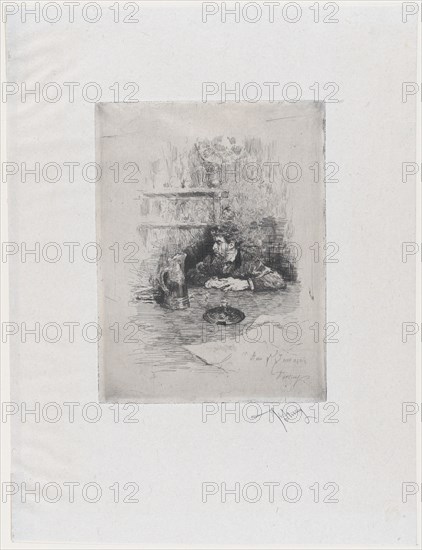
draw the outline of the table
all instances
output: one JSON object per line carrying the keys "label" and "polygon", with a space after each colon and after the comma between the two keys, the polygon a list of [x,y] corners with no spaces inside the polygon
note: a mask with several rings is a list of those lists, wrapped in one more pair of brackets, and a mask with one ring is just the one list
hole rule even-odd
{"label": "table", "polygon": [[[180,370],[213,371],[217,372],[218,368],[212,369],[212,365],[207,365],[207,369],[204,368],[204,362],[190,353],[184,346],[212,341],[221,341],[223,337],[228,341],[236,339],[236,335],[248,329],[260,315],[291,315],[299,306],[300,284],[290,284],[285,290],[257,292],[249,291],[232,291],[224,292],[218,289],[206,289],[202,287],[188,288],[190,307],[184,310],[169,310],[156,303],[147,303],[141,302],[136,305],[136,315],[130,320],[138,325],[140,332],[140,341],[137,351],[137,364],[149,369],[154,373]],[[206,310],[220,305],[224,299],[231,306],[237,308],[245,313],[245,319],[239,324],[226,327],[211,325],[203,320],[203,315]]]}

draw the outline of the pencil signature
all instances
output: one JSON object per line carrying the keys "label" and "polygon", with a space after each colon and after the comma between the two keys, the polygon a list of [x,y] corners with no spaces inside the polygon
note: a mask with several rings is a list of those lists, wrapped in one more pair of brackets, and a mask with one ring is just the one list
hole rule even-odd
{"label": "pencil signature", "polygon": [[281,423],[285,431],[287,431],[286,423],[295,423],[298,419],[297,417],[298,413],[303,414],[304,416],[305,423],[310,424],[310,417],[303,410],[298,404],[292,403],[288,405],[296,407],[293,412],[286,411],[282,410],[278,411],[279,412],[275,411],[274,407],[270,407],[268,410],[254,416],[253,418],[258,418],[266,414],[273,413],[278,419]]}

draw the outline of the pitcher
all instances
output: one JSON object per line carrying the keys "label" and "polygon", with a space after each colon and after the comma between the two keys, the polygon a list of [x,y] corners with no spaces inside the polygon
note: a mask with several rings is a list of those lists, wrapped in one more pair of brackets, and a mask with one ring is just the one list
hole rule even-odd
{"label": "pitcher", "polygon": [[161,270],[159,274],[159,280],[160,286],[164,293],[163,306],[173,310],[184,309],[190,307],[185,276],[185,265],[186,253],[179,253],[168,260],[168,265]]}

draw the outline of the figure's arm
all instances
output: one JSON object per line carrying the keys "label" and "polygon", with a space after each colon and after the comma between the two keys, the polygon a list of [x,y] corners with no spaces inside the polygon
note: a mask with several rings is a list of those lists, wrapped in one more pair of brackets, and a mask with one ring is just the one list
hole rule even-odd
{"label": "figure's arm", "polygon": [[223,290],[232,290],[236,291],[245,290],[261,291],[268,290],[278,290],[283,289],[287,286],[282,276],[277,272],[264,265],[260,260],[255,258],[256,259],[251,259],[245,260],[242,266],[234,277],[227,278],[224,283]]}
{"label": "figure's arm", "polygon": [[266,266],[259,260],[253,260],[248,267],[248,282],[251,289],[255,291],[266,290],[279,290],[285,288],[286,284],[282,276],[277,272]]}

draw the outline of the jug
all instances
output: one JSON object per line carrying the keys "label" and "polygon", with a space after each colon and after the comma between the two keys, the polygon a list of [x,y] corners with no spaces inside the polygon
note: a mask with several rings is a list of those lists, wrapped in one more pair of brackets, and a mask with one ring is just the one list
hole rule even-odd
{"label": "jug", "polygon": [[168,260],[168,265],[161,270],[159,274],[159,283],[161,288],[164,293],[163,306],[173,310],[184,309],[190,307],[185,276],[185,265],[186,253],[179,253]]}

